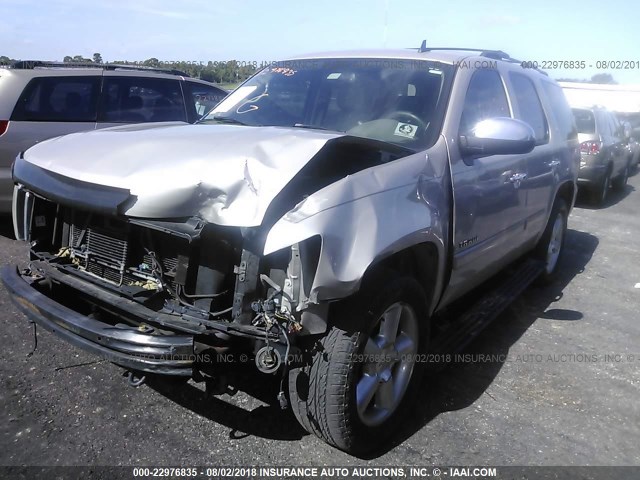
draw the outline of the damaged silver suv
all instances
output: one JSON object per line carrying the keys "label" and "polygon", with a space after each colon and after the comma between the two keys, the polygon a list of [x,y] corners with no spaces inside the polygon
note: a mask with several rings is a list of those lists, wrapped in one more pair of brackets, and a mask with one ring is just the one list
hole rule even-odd
{"label": "damaged silver suv", "polygon": [[[381,445],[415,396],[429,353],[461,345],[535,279],[550,280],[558,271],[569,214],[575,200],[579,153],[574,119],[558,84],[539,71],[525,69],[503,52],[422,48],[416,51],[355,52],[306,56],[268,66],[239,87],[198,124],[135,125],[70,135],[44,142],[19,155],[12,169],[15,188],[13,211],[16,237],[30,242],[30,261],[26,268],[4,267],[2,279],[19,309],[32,320],[75,345],[102,356],[129,370],[135,383],[160,375],[206,382],[214,389],[233,381],[233,372],[249,362],[265,379],[280,384],[280,405],[289,405],[304,428],[340,449],[358,453]],[[508,267],[511,275],[493,298],[458,318],[442,320],[440,312]]]}

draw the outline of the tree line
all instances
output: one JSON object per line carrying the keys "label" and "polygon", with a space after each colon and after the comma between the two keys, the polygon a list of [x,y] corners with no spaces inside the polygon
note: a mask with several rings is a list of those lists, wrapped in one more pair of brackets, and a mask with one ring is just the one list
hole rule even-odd
{"label": "tree line", "polygon": [[580,79],[564,78],[560,78],[556,79],[557,81],[570,82],[584,83],[599,84],[617,84],[612,75],[608,73],[600,73],[594,75],[589,79]]}
{"label": "tree line", "polygon": [[[192,77],[216,83],[238,83],[245,80],[256,72],[262,66],[255,62],[251,63],[234,60],[226,61],[212,61],[196,63],[184,61],[168,62],[161,61],[156,58],[151,58],[141,61],[134,61],[120,60],[110,61],[111,64],[129,65],[178,70],[184,72]],[[100,53],[94,53],[92,58],[86,58],[81,55],[67,56],[63,58],[63,63],[74,63],[101,64],[105,63]],[[12,64],[16,60],[6,56],[0,56],[0,66],[7,66]]]}

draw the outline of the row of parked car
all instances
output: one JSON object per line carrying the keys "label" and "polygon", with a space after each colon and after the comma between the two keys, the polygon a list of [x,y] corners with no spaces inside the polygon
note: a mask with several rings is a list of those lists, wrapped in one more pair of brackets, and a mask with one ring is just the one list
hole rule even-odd
{"label": "row of parked car", "polygon": [[581,159],[578,181],[580,186],[586,190],[594,204],[600,205],[604,203],[611,188],[620,192],[625,188],[629,175],[636,170],[640,159],[640,145],[638,141],[640,137],[640,113],[614,113],[603,107],[595,106],[588,107],[576,107],[572,109],[576,123],[580,145]]}
{"label": "row of parked car", "polygon": [[[552,282],[561,271],[567,224],[580,181],[592,187],[601,201],[612,182],[624,185],[629,169],[628,133],[610,113],[597,108],[571,109],[560,86],[542,71],[521,68],[521,63],[500,50],[429,48],[424,41],[418,50],[343,52],[302,56],[263,69],[216,105],[198,122],[197,92],[215,95],[212,86],[177,75],[153,75],[105,68],[93,77],[82,70],[46,67],[0,72],[2,142],[12,138],[7,158],[20,151],[5,184],[16,183],[13,207],[16,238],[30,242],[28,268],[4,267],[1,278],[19,310],[38,324],[78,346],[128,369],[133,385],[158,376],[203,382],[211,392],[225,392],[240,368],[228,358],[250,359],[263,380],[279,384],[278,404],[291,408],[302,427],[334,446],[356,454],[381,447],[416,398],[429,353],[448,351],[463,346],[532,282]],[[67,135],[26,148],[26,138],[41,127],[54,128],[80,118],[91,128],[129,121],[182,120],[172,123],[133,125]],[[472,305],[463,315],[447,315],[453,306]],[[79,96],[59,78],[84,85]],[[469,300],[487,282],[480,304]]]}
{"label": "row of parked car", "polygon": [[192,78],[181,71],[120,65],[58,63],[37,61],[19,61],[7,68],[0,69],[0,214],[10,212],[13,187],[11,176],[11,166],[18,153],[43,140],[74,132],[98,129],[132,123],[175,121],[193,123],[225,97],[227,92],[215,84]]}

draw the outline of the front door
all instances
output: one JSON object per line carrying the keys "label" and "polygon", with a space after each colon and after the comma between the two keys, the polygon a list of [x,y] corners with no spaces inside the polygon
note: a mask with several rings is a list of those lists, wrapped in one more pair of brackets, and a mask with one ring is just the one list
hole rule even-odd
{"label": "front door", "polygon": [[[454,214],[453,243],[454,253],[452,275],[444,301],[451,300],[481,283],[512,260],[524,237],[526,195],[521,187],[526,179],[526,164],[522,155],[497,155],[467,158],[461,158],[458,149],[451,147],[452,160],[451,164],[454,193]],[[458,136],[467,134],[478,122],[487,118],[511,117],[510,110],[502,79],[497,70],[481,69],[474,72],[469,82],[460,121]]]}

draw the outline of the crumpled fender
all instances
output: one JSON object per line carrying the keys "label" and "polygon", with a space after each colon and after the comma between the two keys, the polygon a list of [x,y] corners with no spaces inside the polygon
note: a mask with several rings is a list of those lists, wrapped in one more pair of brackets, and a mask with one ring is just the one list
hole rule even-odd
{"label": "crumpled fender", "polygon": [[448,160],[445,142],[442,137],[431,149],[350,175],[312,194],[276,222],[267,235],[264,251],[266,255],[316,235],[322,238],[322,247],[309,298],[312,303],[330,299],[343,298],[357,291],[363,275],[371,265],[386,257],[411,246],[429,241],[437,248],[440,265],[437,272],[441,275],[444,270],[446,237],[450,218]]}

